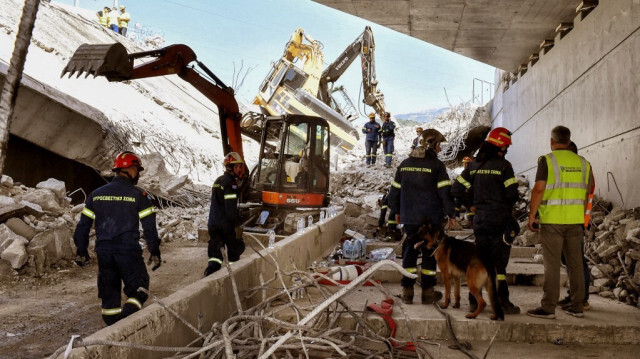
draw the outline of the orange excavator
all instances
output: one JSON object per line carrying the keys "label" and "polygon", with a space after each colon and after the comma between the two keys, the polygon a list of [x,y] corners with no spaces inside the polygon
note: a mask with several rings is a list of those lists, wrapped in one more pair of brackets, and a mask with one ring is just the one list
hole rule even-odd
{"label": "orange excavator", "polygon": [[[329,180],[330,133],[328,121],[320,117],[301,115],[269,116],[253,113],[246,114],[243,119],[232,88],[227,86],[197,58],[192,49],[185,45],[179,44],[156,50],[129,54],[121,43],[108,44],[83,44],[76,51],[60,75],[82,75],[105,76],[108,81],[126,81],[159,76],[176,75],[192,85],[218,107],[223,150],[225,154],[232,151],[237,152],[244,158],[241,134],[245,134],[260,143],[260,155],[256,166],[242,184],[241,202],[246,202],[245,229],[265,232],[290,222],[300,212],[297,208],[317,208],[327,206],[329,202],[328,190]],[[135,66],[136,60],[148,57],[153,59]],[[196,64],[203,73],[196,70]],[[251,205],[257,201],[260,205]]]}

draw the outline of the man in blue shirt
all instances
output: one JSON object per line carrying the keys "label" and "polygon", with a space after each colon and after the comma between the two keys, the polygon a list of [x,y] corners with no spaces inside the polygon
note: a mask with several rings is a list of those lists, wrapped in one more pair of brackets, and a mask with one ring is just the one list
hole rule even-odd
{"label": "man in blue shirt", "polygon": [[375,121],[375,113],[370,113],[368,116],[370,121],[365,124],[361,132],[366,135],[365,139],[366,157],[366,165],[375,165],[376,161],[376,157],[377,148],[381,133],[380,134],[381,128],[380,124]]}
{"label": "man in blue shirt", "polygon": [[396,127],[395,123],[391,120],[391,116],[389,112],[385,112],[384,117],[384,121],[382,125],[381,133],[383,148],[385,156],[385,167],[391,167],[392,160],[394,148],[394,138],[395,134],[394,131]]}

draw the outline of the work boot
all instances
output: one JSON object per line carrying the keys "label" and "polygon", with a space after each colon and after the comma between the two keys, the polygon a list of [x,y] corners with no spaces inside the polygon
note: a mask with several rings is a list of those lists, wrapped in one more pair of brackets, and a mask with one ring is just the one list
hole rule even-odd
{"label": "work boot", "polygon": [[412,304],[413,302],[414,291],[413,287],[402,287],[402,294],[401,298],[403,303],[406,304]]}
{"label": "work boot", "polygon": [[221,269],[221,265],[219,263],[215,262],[209,262],[209,263],[204,273],[204,277],[206,277]]}
{"label": "work boot", "polygon": [[502,307],[505,314],[518,314],[521,312],[520,307],[516,306],[512,303],[510,302],[505,303],[507,304],[501,304]]}
{"label": "work boot", "polygon": [[520,308],[512,303],[509,299],[509,294],[507,282],[503,280],[499,280],[497,285],[498,287],[498,297],[499,303],[503,309],[505,314],[520,314]]}
{"label": "work boot", "polygon": [[424,289],[423,287],[422,292],[422,304],[433,304],[433,303],[438,301],[443,298],[443,294],[439,291],[435,291],[433,287]]}

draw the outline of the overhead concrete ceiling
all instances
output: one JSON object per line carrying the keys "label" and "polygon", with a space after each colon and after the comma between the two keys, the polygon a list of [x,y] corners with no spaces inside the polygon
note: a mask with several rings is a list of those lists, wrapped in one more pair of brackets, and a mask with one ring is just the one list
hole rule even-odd
{"label": "overhead concrete ceiling", "polygon": [[528,63],[530,55],[540,52],[540,44],[546,39],[554,39],[557,27],[562,23],[571,23],[576,16],[576,9],[584,2],[577,0],[312,0],[318,3],[359,17],[476,60],[510,72],[516,72],[519,65]]}

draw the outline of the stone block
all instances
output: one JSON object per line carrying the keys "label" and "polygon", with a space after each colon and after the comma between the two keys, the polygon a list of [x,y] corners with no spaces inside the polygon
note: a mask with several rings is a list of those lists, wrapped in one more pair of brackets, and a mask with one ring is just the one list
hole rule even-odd
{"label": "stone block", "polygon": [[63,211],[58,199],[54,193],[48,189],[37,189],[34,191],[30,191],[22,196],[22,200],[33,203],[41,207],[45,211],[50,212],[56,215],[60,215]]}
{"label": "stone block", "polygon": [[36,233],[34,229],[30,226],[20,219],[15,217],[7,220],[5,224],[12,231],[16,234],[29,240],[30,240],[34,237]]}
{"label": "stone block", "polygon": [[14,232],[7,226],[4,224],[0,224],[0,253],[12,244],[14,240],[19,240],[23,242],[28,243],[28,242],[25,238],[20,236]]}
{"label": "stone block", "polygon": [[27,252],[25,246],[25,242],[20,240],[15,240],[0,254],[0,258],[9,262],[13,269],[19,269],[27,262],[28,258]]}
{"label": "stone block", "polygon": [[188,176],[184,175],[182,176],[173,178],[166,186],[166,190],[169,194],[173,195],[188,182]]}
{"label": "stone block", "polygon": [[12,178],[8,176],[4,175],[3,174],[0,178],[0,185],[8,187],[12,187],[14,183]]}
{"label": "stone block", "polygon": [[71,259],[75,258],[75,247],[73,244],[72,235],[70,229],[64,226],[58,226],[36,235],[31,241],[27,249],[30,255],[34,255],[36,269],[39,274],[46,271],[49,266],[56,263],[61,259]]}
{"label": "stone block", "polygon": [[619,250],[620,250],[621,246],[619,244],[615,244],[617,245],[607,246],[609,247],[602,250],[603,251],[598,250],[598,255],[601,257],[606,257],[615,253]]}
{"label": "stone block", "polygon": [[50,178],[45,181],[38,183],[36,186],[37,189],[47,189],[54,193],[59,201],[63,201],[66,196],[66,188],[64,182],[53,178]]}
{"label": "stone block", "polygon": [[600,278],[594,280],[594,286],[598,288],[608,287],[607,286],[611,283],[610,279],[606,278]]}

